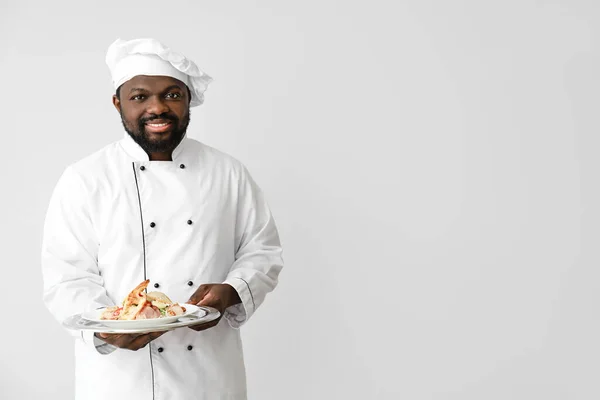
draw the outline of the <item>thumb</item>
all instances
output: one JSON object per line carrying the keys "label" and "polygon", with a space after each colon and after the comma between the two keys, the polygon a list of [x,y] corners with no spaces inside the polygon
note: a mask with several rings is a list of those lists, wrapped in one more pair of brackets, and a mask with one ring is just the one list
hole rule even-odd
{"label": "thumb", "polygon": [[189,304],[197,305],[206,295],[209,291],[210,289],[210,285],[204,284],[202,285],[201,285],[189,299],[186,303]]}
{"label": "thumb", "polygon": [[215,301],[215,297],[213,294],[209,293],[207,293],[197,305],[200,306],[207,306],[211,307],[214,306]]}

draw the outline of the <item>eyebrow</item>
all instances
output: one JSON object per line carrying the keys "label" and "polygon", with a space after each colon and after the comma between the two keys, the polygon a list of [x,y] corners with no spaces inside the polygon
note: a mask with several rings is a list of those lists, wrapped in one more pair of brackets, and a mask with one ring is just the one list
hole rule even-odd
{"label": "eyebrow", "polygon": [[[178,85],[174,84],[164,89],[163,92],[166,92],[170,90],[175,89],[184,90]],[[129,93],[130,94],[136,91],[148,91],[147,89],[143,88],[132,88]]]}
{"label": "eyebrow", "polygon": [[131,94],[132,92],[137,91],[147,91],[147,89],[141,88],[132,88],[129,93]]}
{"label": "eyebrow", "polygon": [[163,90],[165,91],[162,92],[166,92],[174,89],[178,89],[183,91],[183,88],[182,88],[178,85],[175,84],[170,86]]}

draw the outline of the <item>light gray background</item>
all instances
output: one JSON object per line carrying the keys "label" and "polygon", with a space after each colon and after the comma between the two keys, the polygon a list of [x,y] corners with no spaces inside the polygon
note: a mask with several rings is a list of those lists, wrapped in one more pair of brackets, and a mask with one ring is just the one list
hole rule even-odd
{"label": "light gray background", "polygon": [[600,281],[600,162],[598,157],[599,59],[598,50],[600,6],[596,0],[412,1],[269,1],[206,1],[2,2],[0,13],[0,132],[2,136],[1,263],[0,398],[5,399],[68,399],[73,397],[73,341],[42,307],[39,256],[43,220],[51,191],[65,166],[122,137],[123,129],[111,102],[112,88],[103,55],[114,39],[153,36],[195,60],[214,80],[203,107],[193,110],[189,134],[244,161],[266,193],[282,234],[286,264],[279,286],[244,330],[250,400],[358,399],[519,399],[600,399]]}

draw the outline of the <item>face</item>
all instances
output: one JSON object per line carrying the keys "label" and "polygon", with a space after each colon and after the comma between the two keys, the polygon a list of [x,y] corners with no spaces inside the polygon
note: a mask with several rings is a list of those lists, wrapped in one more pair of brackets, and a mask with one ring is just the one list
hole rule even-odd
{"label": "face", "polygon": [[190,120],[189,103],[189,93],[186,85],[175,78],[164,76],[137,76],[123,84],[120,88],[119,97],[113,95],[113,103],[121,115],[123,125],[128,134],[148,153],[170,153],[182,140]]}

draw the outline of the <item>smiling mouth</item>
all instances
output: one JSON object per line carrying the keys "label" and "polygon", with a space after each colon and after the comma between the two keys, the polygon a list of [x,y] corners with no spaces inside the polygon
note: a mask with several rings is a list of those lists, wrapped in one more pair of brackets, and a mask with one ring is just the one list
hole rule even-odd
{"label": "smiling mouth", "polygon": [[148,131],[155,133],[167,132],[172,124],[172,122],[168,121],[167,122],[155,123],[146,123],[145,125]]}

